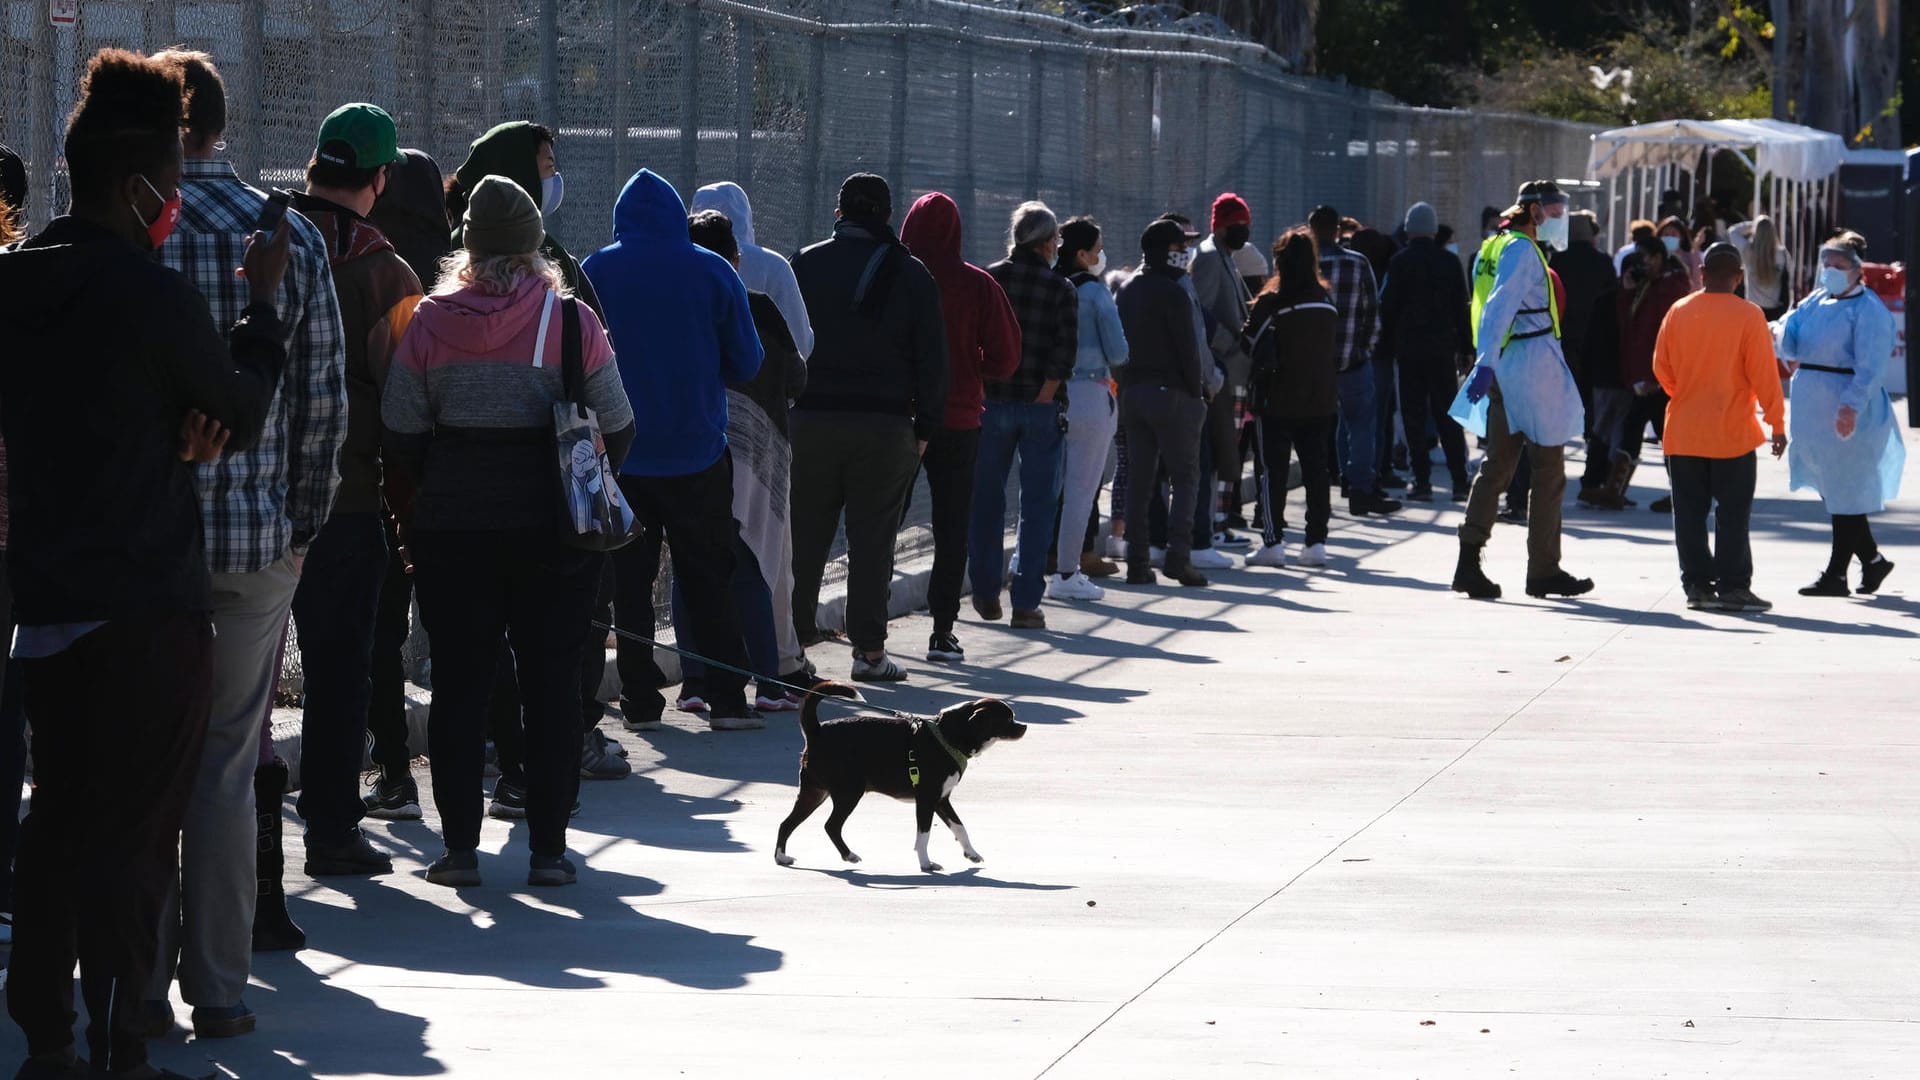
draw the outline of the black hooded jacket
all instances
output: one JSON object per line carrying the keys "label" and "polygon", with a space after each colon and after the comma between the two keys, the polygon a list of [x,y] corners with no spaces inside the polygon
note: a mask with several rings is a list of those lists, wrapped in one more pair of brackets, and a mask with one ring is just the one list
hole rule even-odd
{"label": "black hooded jacket", "polygon": [[388,170],[388,184],[368,217],[417,276],[424,288],[430,293],[439,275],[439,262],[453,250],[446,212],[442,172],[433,158],[420,150],[403,149],[404,161]]}
{"label": "black hooded jacket", "polygon": [[0,253],[0,325],[7,328],[6,347],[0,351],[0,423],[10,457],[11,528],[8,564],[18,625],[99,621],[148,614],[212,609],[193,465],[178,459],[182,423],[189,410],[197,409],[231,430],[230,452],[256,445],[285,361],[282,329],[271,305],[250,306],[225,339],[193,283],[107,229],[80,219],[64,216],[19,245]]}

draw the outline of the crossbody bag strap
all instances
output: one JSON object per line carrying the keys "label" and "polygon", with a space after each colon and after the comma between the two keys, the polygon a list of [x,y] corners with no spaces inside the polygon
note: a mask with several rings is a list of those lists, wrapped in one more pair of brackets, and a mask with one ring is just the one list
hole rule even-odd
{"label": "crossbody bag strap", "polygon": [[585,405],[584,374],[581,330],[578,302],[571,297],[563,301],[562,373],[564,400],[580,405]]}

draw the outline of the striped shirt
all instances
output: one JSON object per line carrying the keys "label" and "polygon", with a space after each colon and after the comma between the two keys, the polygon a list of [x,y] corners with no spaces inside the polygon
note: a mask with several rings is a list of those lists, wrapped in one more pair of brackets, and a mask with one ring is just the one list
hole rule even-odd
{"label": "striped shirt", "polygon": [[[287,362],[257,447],[243,453],[230,453],[196,470],[208,566],[213,573],[252,573],[274,563],[294,544],[309,543],[328,517],[338,479],[338,454],[347,429],[344,335],[322,238],[308,221],[289,210],[292,250],[277,306],[286,337]],[[231,327],[249,301],[249,285],[233,271],[242,264],[247,239],[265,204],[266,194],[242,182],[229,162],[188,159],[181,181],[182,214],[177,228],[159,250],[160,262],[185,274],[207,302],[216,326]]]}

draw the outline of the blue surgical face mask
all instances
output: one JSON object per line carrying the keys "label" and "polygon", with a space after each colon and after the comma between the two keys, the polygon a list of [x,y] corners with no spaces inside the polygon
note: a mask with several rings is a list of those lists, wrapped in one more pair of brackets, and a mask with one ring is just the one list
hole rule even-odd
{"label": "blue surgical face mask", "polygon": [[1459,253],[1459,245],[1456,243],[1449,243],[1445,246],[1445,250],[1449,253],[1457,256]]}
{"label": "blue surgical face mask", "polygon": [[564,199],[565,189],[562,173],[557,172],[553,175],[542,180],[542,202],[541,211],[543,216],[554,214],[560,207]]}
{"label": "blue surgical face mask", "polygon": [[1823,266],[1820,270],[1818,276],[1818,285],[1831,295],[1838,296],[1846,292],[1851,286],[1848,271],[1830,266]]}
{"label": "blue surgical face mask", "polygon": [[1680,248],[1681,239],[1675,236],[1667,235],[1660,238],[1668,253],[1676,253]]}

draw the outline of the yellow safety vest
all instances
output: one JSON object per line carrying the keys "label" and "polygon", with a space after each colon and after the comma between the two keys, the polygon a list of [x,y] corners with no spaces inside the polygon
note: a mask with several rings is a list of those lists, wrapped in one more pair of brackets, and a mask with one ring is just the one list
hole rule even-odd
{"label": "yellow safety vest", "polygon": [[[1484,307],[1495,287],[1500,259],[1507,247],[1515,241],[1524,242],[1541,260],[1543,269],[1547,268],[1547,258],[1536,243],[1523,232],[1503,230],[1488,238],[1482,245],[1474,263],[1470,318],[1473,344],[1478,348],[1480,327]],[[1549,270],[1546,286],[1549,307],[1545,311],[1551,315],[1553,336],[1561,338],[1561,315]],[[1514,336],[1511,323],[1501,347],[1503,352]],[[1538,314],[1540,309],[1521,309],[1515,314]],[[1540,336],[1540,331],[1525,336]]]}

